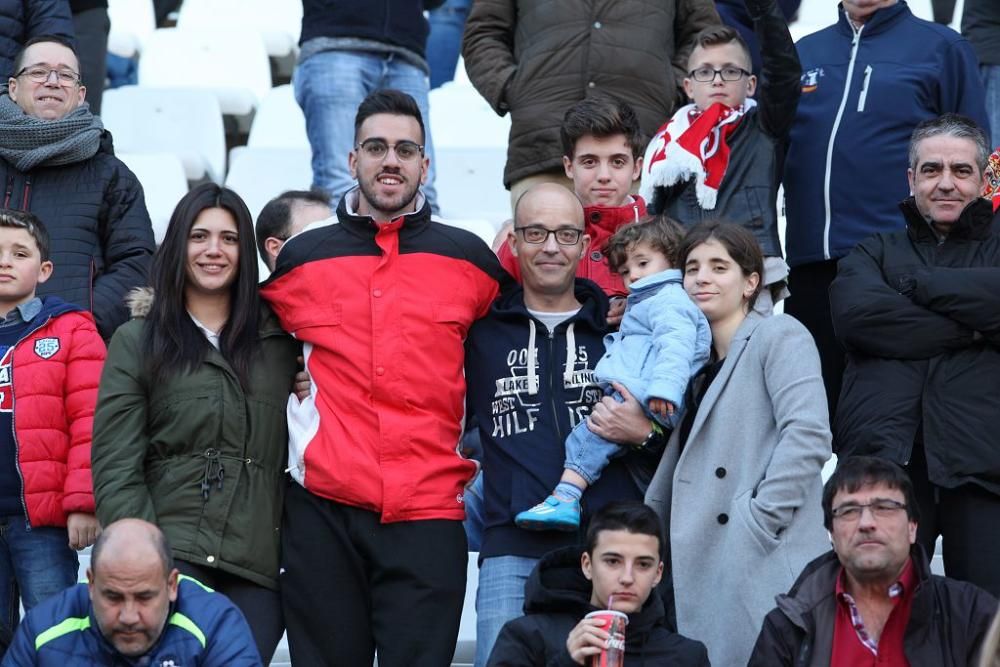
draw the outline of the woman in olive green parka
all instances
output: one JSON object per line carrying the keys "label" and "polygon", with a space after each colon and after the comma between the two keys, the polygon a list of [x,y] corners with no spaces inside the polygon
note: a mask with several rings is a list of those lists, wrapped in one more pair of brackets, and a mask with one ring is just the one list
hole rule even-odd
{"label": "woman in olive green parka", "polygon": [[236,193],[210,183],[195,188],[179,202],[152,267],[152,289],[136,290],[128,299],[134,319],[121,327],[112,337],[101,381],[92,446],[94,488],[101,525],[134,516],[157,524],[169,539],[179,570],[228,595],[244,611],[266,665],[283,633],[278,585],[279,535],[287,453],[287,427],[285,409],[296,368],[297,344],[284,332],[257,293],[257,264],[250,213]]}

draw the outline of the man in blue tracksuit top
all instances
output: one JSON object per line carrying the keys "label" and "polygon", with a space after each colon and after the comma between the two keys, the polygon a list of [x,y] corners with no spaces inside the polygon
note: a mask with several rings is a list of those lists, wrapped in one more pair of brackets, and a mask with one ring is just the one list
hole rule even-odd
{"label": "man in blue tracksuit top", "polygon": [[870,235],[902,228],[898,205],[909,193],[906,177],[910,134],[919,123],[947,112],[961,113],[987,128],[984,94],[975,56],[969,43],[950,28],[915,18],[904,0],[843,0],[836,24],[801,39],[797,44],[802,70],[802,90],[784,169],[787,223],[786,256],[791,268],[786,312],[801,320],[816,338],[823,365],[823,374],[832,408],[839,392],[844,365],[843,353],[833,334],[827,290],[836,274],[837,260]]}
{"label": "man in blue tracksuit top", "polygon": [[[589,252],[582,205],[573,193],[558,184],[537,185],[522,196],[516,207],[514,228],[508,241],[519,266],[523,285],[510,287],[497,298],[488,315],[473,324],[466,343],[467,410],[477,417],[482,441],[485,516],[477,597],[477,632],[476,665],[483,666],[504,623],[523,614],[524,585],[538,560],[550,550],[582,543],[581,534],[553,531],[530,531],[515,526],[514,515],[532,506],[554,488],[562,473],[565,456],[564,439],[576,424],[590,416],[595,432],[611,441],[633,447],[624,457],[614,459],[584,497],[582,530],[592,513],[612,500],[642,500],[644,482],[655,468],[664,442],[659,431],[654,432],[639,403],[624,390],[625,404],[603,395],[592,370],[604,352],[603,337],[606,332],[607,298],[595,283],[574,277],[580,260]],[[523,230],[527,227],[541,227],[550,232],[542,243],[527,243]]]}
{"label": "man in blue tracksuit top", "polygon": [[195,665],[203,667],[260,667],[262,663],[249,628],[240,610],[223,595],[211,591],[195,580],[179,576],[163,534],[155,525],[136,519],[124,519],[107,526],[93,548],[87,583],[76,585],[34,607],[19,626],[13,642],[2,663],[3,667],[70,667],[96,665],[115,667],[177,667]]}

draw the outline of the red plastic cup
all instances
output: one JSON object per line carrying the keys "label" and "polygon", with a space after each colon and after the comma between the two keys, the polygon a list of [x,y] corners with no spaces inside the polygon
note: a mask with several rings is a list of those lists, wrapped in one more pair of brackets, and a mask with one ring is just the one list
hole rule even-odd
{"label": "red plastic cup", "polygon": [[607,647],[602,650],[600,654],[593,656],[590,663],[590,667],[623,667],[625,651],[625,631],[628,621],[627,615],[623,612],[612,610],[601,610],[586,614],[586,618],[600,618],[603,623],[601,628],[607,631],[610,636]]}

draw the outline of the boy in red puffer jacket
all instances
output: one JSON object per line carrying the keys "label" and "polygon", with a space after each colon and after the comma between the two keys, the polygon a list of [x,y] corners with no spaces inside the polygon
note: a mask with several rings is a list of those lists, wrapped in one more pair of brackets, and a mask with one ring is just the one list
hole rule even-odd
{"label": "boy in red puffer jacket", "polygon": [[36,287],[52,275],[48,233],[36,217],[27,212],[0,210],[0,651],[6,652],[18,623],[19,601],[27,609],[77,582],[77,550],[94,543],[100,528],[95,517],[90,465],[91,430],[99,380],[106,351],[91,314],[56,297],[36,298]]}

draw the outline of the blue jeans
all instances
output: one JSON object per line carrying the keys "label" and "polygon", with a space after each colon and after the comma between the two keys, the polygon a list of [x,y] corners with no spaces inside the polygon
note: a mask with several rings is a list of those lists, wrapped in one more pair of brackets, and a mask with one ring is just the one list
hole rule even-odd
{"label": "blue jeans", "polygon": [[475,660],[475,667],[485,667],[490,654],[504,624],[508,621],[523,616],[524,586],[539,559],[514,556],[500,556],[485,559],[480,567],[476,601],[477,625]]}
{"label": "blue jeans", "polygon": [[466,533],[469,551],[478,552],[481,546],[485,517],[483,481],[483,473],[482,469],[464,494],[464,502],[466,517],[463,523]]}
{"label": "blue jeans", "polygon": [[26,610],[69,587],[77,583],[79,563],[76,552],[68,546],[68,536],[66,528],[48,527],[39,527],[28,529],[26,519],[18,516],[0,517],[0,650],[5,651],[10,644],[19,621],[19,600]]}
{"label": "blue jeans", "polygon": [[425,154],[430,160],[429,175],[422,190],[436,213],[437,207],[434,179],[436,171],[430,132],[428,96],[428,78],[422,70],[393,54],[353,51],[325,51],[312,56],[297,66],[293,76],[295,97],[305,116],[307,133],[312,151],[313,185],[331,193],[331,205],[336,207],[343,195],[356,184],[348,169],[348,155],[354,147],[354,122],[358,106],[371,93],[379,89],[394,88],[412,96],[420,108],[425,128]]}
{"label": "blue jeans", "polygon": [[980,65],[980,72],[985,91],[986,109],[990,124],[989,130],[992,148],[1000,145],[1000,65]]}
{"label": "blue jeans", "polygon": [[453,80],[461,48],[465,24],[469,13],[472,0],[447,0],[440,7],[427,13],[430,29],[427,45],[427,60],[430,67],[430,87],[433,89]]}

